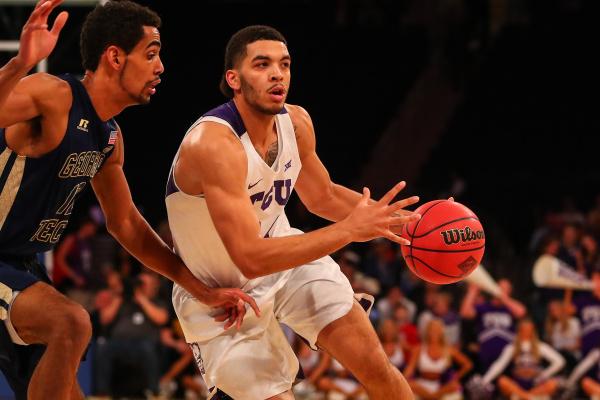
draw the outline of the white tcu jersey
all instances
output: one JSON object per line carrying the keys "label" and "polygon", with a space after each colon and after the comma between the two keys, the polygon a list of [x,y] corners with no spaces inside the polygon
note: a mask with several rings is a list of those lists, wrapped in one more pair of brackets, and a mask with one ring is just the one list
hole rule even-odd
{"label": "white tcu jersey", "polygon": [[[176,184],[172,167],[167,184],[166,206],[176,252],[195,276],[211,287],[238,287],[251,294],[259,304],[268,300],[285,282],[290,271],[285,271],[250,280],[246,279],[231,259],[212,221],[203,195],[190,195],[181,191]],[[283,208],[290,197],[301,168],[294,130],[290,117],[285,108],[276,116],[276,124],[278,139],[278,155],[272,166],[268,166],[255,150],[234,102],[230,101],[208,112],[195,122],[190,129],[206,121],[220,123],[230,128],[232,135],[238,136],[246,152],[248,164],[246,183],[248,195],[260,224],[263,237],[284,236],[300,232],[291,229]]]}

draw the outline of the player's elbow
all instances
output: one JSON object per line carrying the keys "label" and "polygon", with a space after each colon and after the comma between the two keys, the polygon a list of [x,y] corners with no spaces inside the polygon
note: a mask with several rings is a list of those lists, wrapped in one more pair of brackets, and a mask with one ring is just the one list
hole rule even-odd
{"label": "player's elbow", "polygon": [[107,219],[106,222],[106,228],[109,234],[113,236],[115,239],[119,240],[119,237],[123,236],[122,231],[123,231],[124,225],[113,219]]}
{"label": "player's elbow", "polygon": [[260,276],[258,264],[249,254],[241,252],[232,252],[231,255],[232,260],[244,277],[248,279],[254,279]]}
{"label": "player's elbow", "polygon": [[328,214],[328,213],[335,204],[335,193],[334,188],[332,184],[321,190],[318,196],[313,197],[303,198],[302,200],[307,209],[312,213],[319,216],[324,216]]}

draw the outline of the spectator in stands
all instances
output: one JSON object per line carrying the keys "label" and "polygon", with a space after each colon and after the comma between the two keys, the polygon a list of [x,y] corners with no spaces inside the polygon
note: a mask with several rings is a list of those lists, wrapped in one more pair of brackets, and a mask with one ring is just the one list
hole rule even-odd
{"label": "spectator in stands", "polygon": [[[565,362],[563,357],[549,345],[539,340],[535,326],[531,320],[525,319],[519,323],[517,335],[514,342],[505,347],[497,361],[493,363],[482,379],[483,386],[491,383],[499,376],[498,385],[501,392],[511,399],[521,399],[532,400],[540,396],[550,397],[558,390],[558,381],[552,377],[563,368]],[[500,376],[509,365],[513,365],[507,374]],[[543,370],[543,360],[549,362],[549,366]]]}
{"label": "spectator in stands", "polygon": [[430,310],[429,309],[422,312],[419,316],[417,323],[418,330],[421,337],[425,337],[425,332],[429,323],[433,319],[439,319],[443,322],[446,341],[450,346],[456,346],[460,345],[460,331],[461,327],[459,315],[451,308],[452,298],[450,294],[445,292],[439,292],[434,295],[433,299],[433,303]]}
{"label": "spectator in stands", "polygon": [[592,279],[594,287],[593,292],[580,295],[572,301],[572,291],[565,291],[565,304],[569,315],[576,315],[580,322],[582,331],[581,344],[581,350],[583,358],[600,343],[600,270],[595,270],[592,274]]}
{"label": "spectator in stands", "polygon": [[379,294],[380,290],[380,283],[376,279],[364,275],[359,269],[361,258],[357,253],[348,249],[340,251],[337,255],[336,260],[338,263],[342,272],[348,279],[355,293],[367,293],[375,296]]}
{"label": "spectator in stands", "polygon": [[402,304],[406,309],[408,313],[408,318],[410,322],[414,321],[417,309],[415,303],[406,297],[402,291],[398,286],[390,288],[385,297],[378,300],[376,304],[376,308],[379,314],[380,321],[381,320],[392,318],[396,307],[398,304]]}
{"label": "spectator in stands", "polygon": [[74,232],[66,236],[57,247],[54,256],[53,281],[59,290],[85,307],[88,311],[92,309],[92,302],[93,296],[89,291],[91,288],[92,256],[90,243],[92,238],[96,233],[98,226],[92,218],[84,218],[80,223],[78,229]]}
{"label": "spectator in stands", "polygon": [[98,343],[96,362],[96,390],[99,395],[111,395],[111,381],[114,372],[115,362],[128,363],[135,362],[135,366],[144,372],[146,391],[158,394],[159,372],[159,355],[157,351],[160,337],[160,327],[168,321],[169,315],[165,302],[157,297],[159,286],[159,279],[154,273],[142,272],[134,281],[122,281],[122,291],[113,291],[110,295],[110,301],[102,302],[102,307],[99,311],[101,324],[108,330],[106,341]]}
{"label": "spectator in stands", "polygon": [[580,356],[579,348],[580,348],[581,327],[578,319],[568,314],[564,303],[558,300],[554,300],[548,304],[547,316],[545,326],[545,335],[547,342],[565,358],[568,372],[572,370]]}
{"label": "spectator in stands", "polygon": [[[165,373],[161,377],[159,381],[160,394],[165,397],[169,397],[175,395],[183,395],[185,386],[183,380],[187,377],[197,375],[197,370],[192,349],[186,342],[180,324],[176,318],[172,318],[171,323],[163,328],[160,334],[160,341],[164,348],[163,354],[167,353],[166,356],[170,361]],[[203,392],[197,394],[206,396],[209,394],[205,387]]]}
{"label": "spectator in stands", "polygon": [[583,255],[579,240],[580,234],[578,226],[574,224],[566,224],[563,229],[561,239],[561,245],[556,256],[572,268],[578,272],[585,275],[586,274]]}
{"label": "spectator in stands", "polygon": [[[415,347],[411,354],[409,363],[405,371],[405,375],[413,391],[422,400],[440,400],[461,399],[461,390],[460,380],[472,367],[471,361],[455,347],[448,343],[444,334],[444,323],[438,319],[431,319],[427,323],[423,338],[422,344]],[[451,369],[453,362],[461,368],[456,372]]]}
{"label": "spectator in stands", "polygon": [[513,341],[515,332],[516,321],[525,315],[526,309],[520,302],[512,298],[512,285],[507,279],[500,279],[498,283],[502,295],[487,300],[480,304],[475,304],[475,300],[479,294],[480,290],[477,286],[470,284],[461,306],[460,313],[462,318],[474,320],[476,324],[478,347],[478,371],[483,374],[502,352],[505,346]]}
{"label": "spectator in stands", "polygon": [[592,234],[588,233],[584,233],[581,239],[581,245],[583,253],[583,258],[585,273],[585,277],[590,277],[593,271],[600,268],[600,254],[598,250],[598,243]]}
{"label": "spectator in stands", "polygon": [[395,245],[387,239],[379,238],[370,242],[371,249],[365,261],[365,274],[376,279],[380,282],[383,291],[386,292],[392,287],[397,286],[400,282],[400,272],[403,267],[403,262],[399,259]]}
{"label": "spectator in stands", "polygon": [[418,331],[416,325],[410,320],[408,311],[404,305],[400,303],[396,305],[393,317],[396,324],[396,328],[400,336],[401,341],[405,343],[410,347],[419,344],[420,341]]}

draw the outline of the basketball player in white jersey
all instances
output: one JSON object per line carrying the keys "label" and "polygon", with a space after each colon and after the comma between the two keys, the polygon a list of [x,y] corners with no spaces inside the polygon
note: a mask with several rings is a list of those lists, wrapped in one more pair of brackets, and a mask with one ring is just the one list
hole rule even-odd
{"label": "basketball player in white jersey", "polygon": [[[173,302],[187,340],[193,348],[197,363],[214,398],[228,398],[249,400],[293,399],[291,388],[299,369],[298,362],[278,324],[285,323],[314,347],[323,349],[349,369],[365,387],[371,399],[413,399],[411,390],[400,372],[391,365],[366,315],[354,298],[351,286],[329,254],[354,241],[366,241],[380,236],[405,245],[405,240],[396,235],[404,224],[419,219],[419,215],[402,209],[419,201],[415,196],[392,203],[393,198],[405,187],[404,182],[399,183],[377,202],[370,200],[369,190],[365,188],[362,195],[332,182],[315,151],[315,135],[310,117],[302,107],[284,104],[290,83],[290,58],[284,37],[271,27],[250,26],[234,34],[227,45],[222,90],[232,100],[206,113],[189,130],[175,158],[167,187],[166,203],[176,251],[195,276],[211,287],[239,287],[255,299],[261,309],[261,316],[247,314],[239,330],[223,331],[221,324],[212,318],[221,312],[197,302],[180,286],[174,286]],[[283,209],[294,187],[310,211],[335,223],[307,234],[290,227]]]}

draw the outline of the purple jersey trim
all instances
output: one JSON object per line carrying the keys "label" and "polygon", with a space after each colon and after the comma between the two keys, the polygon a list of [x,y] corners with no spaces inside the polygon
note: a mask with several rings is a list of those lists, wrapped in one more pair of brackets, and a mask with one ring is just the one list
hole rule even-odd
{"label": "purple jersey trim", "polygon": [[[219,118],[227,122],[233,129],[238,136],[242,136],[246,131],[245,125],[233,100],[232,100],[209,111],[202,116],[205,117],[214,117]],[[287,114],[287,110],[284,106],[281,111],[277,114]]]}

